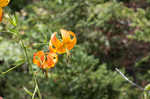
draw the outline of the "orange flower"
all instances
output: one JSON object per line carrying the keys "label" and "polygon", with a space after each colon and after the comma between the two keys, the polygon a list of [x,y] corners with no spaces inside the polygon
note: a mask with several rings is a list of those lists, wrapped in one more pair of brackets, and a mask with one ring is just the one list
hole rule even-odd
{"label": "orange flower", "polygon": [[73,48],[77,41],[76,36],[72,31],[68,31],[63,29],[60,30],[62,39],[61,42],[56,36],[57,32],[54,32],[51,37],[50,42],[50,43],[49,47],[50,51],[56,52],[60,54],[67,52]]}
{"label": "orange flower", "polygon": [[43,69],[48,69],[54,67],[58,60],[58,57],[56,53],[52,52],[46,53],[46,55],[43,51],[39,51],[36,53],[34,53],[33,59],[33,63],[37,65],[39,67]]}
{"label": "orange flower", "polygon": [[6,6],[7,6],[10,1],[11,0],[0,0],[0,23],[2,20],[3,13],[2,8]]}

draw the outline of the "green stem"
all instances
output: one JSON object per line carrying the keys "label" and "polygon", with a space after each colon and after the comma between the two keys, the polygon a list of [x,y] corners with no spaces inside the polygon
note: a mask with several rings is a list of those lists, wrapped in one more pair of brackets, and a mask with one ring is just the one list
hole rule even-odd
{"label": "green stem", "polygon": [[33,74],[34,75],[31,63],[28,56],[27,50],[22,40],[20,38],[21,45],[24,51],[26,58],[27,61],[30,67],[30,69]]}
{"label": "green stem", "polygon": [[20,38],[22,48],[24,49],[24,52],[28,63],[30,67],[30,69],[32,73],[34,81],[34,82],[37,86],[38,95],[40,99],[42,99],[39,87],[38,86],[37,80],[33,70],[32,65],[29,59],[29,58],[26,47],[25,47],[23,42]]}
{"label": "green stem", "polygon": [[16,68],[22,65],[17,65],[13,67],[4,72],[0,73],[2,74],[3,74],[3,75]]}
{"label": "green stem", "polygon": [[37,79],[36,81],[36,77],[35,75],[35,79],[34,79],[37,86],[38,95],[40,99],[42,99],[42,98],[39,87],[38,86]]}
{"label": "green stem", "polygon": [[144,99],[147,99],[147,94],[148,93],[144,92]]}
{"label": "green stem", "polygon": [[33,96],[33,93],[29,91],[26,87],[23,87],[26,93],[27,93],[31,96]]}
{"label": "green stem", "polygon": [[32,99],[34,99],[35,95],[37,91],[37,86],[36,84],[34,92],[32,96]]}
{"label": "green stem", "polygon": [[[19,38],[21,42],[21,47],[23,48],[25,55],[27,61],[30,67],[29,67],[31,71],[33,76],[34,82],[36,84],[39,98],[42,99],[39,87],[38,86],[37,80],[34,73],[31,62],[30,62],[29,58],[26,47],[25,46],[23,42],[20,38],[19,35],[17,35]],[[13,67],[4,72],[0,73],[2,74],[3,74],[3,75],[16,68],[22,65],[17,65]],[[10,31],[9,33],[11,33]],[[17,34],[19,34],[18,32]]]}
{"label": "green stem", "polygon": [[[35,88],[37,88],[37,91],[38,91],[38,95],[40,99],[42,99],[41,94],[38,86],[37,80],[33,70],[32,65],[28,55],[28,57],[27,48],[25,47],[23,40],[21,38],[19,33],[19,29],[17,28],[17,17],[15,17],[13,18],[9,16],[10,17],[10,23],[15,27],[15,31],[14,32],[7,32],[16,35],[19,39],[21,43],[21,46],[23,49],[24,50],[25,56],[29,66],[29,68],[31,70],[33,78],[35,84],[37,86]],[[34,96],[32,96],[34,98]],[[11,69],[9,70],[10,71]],[[7,73],[7,71],[6,72]],[[14,68],[13,68],[14,69]],[[36,89],[35,89],[36,90]]]}

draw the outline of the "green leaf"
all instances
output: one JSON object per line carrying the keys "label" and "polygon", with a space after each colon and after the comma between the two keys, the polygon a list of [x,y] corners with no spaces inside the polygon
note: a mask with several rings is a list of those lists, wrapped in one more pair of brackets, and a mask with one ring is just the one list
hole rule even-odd
{"label": "green leaf", "polygon": [[4,72],[0,73],[4,75],[5,74],[13,70],[22,65],[25,61],[23,58],[22,60],[20,60],[16,61],[13,65],[17,65],[13,67]]}
{"label": "green leaf", "polygon": [[11,16],[9,15],[10,20],[9,18],[9,20],[11,24],[15,27],[17,26],[17,17],[15,16]]}
{"label": "green leaf", "polygon": [[34,97],[36,93],[38,90],[38,86],[36,84],[34,91],[33,96],[32,94],[32,99],[36,99]]}
{"label": "green leaf", "polygon": [[150,91],[150,84],[146,85],[144,89],[147,91]]}
{"label": "green leaf", "polygon": [[25,59],[21,59],[17,61],[12,65],[14,65],[18,66],[24,64],[25,63]]}
{"label": "green leaf", "polygon": [[27,87],[23,87],[23,88],[27,94],[30,94],[28,95],[33,96],[33,93],[26,88]]}

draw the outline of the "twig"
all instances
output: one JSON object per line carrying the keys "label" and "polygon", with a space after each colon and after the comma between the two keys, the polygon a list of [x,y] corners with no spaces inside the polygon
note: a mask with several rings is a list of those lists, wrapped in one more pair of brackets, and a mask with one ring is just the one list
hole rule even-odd
{"label": "twig", "polygon": [[115,68],[116,71],[126,80],[131,84],[134,86],[135,86],[141,90],[144,91],[144,88],[143,88],[132,81],[127,78],[119,69]]}

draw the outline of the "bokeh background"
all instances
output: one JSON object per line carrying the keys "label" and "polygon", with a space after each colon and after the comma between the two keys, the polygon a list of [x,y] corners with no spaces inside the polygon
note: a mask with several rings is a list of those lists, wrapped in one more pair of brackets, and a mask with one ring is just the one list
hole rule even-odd
{"label": "bokeh background", "polygon": [[[19,43],[15,36],[9,33],[1,31],[8,31],[14,28],[9,22],[8,16],[16,15],[18,19],[18,25],[17,27],[30,55],[30,59],[32,62],[33,53],[39,50],[47,51],[50,37],[53,32],[58,32],[62,28],[73,31],[77,36],[77,45],[71,51],[72,55],[70,59],[70,63],[68,64],[66,59],[66,55],[59,55],[59,61],[54,68],[49,70],[49,79],[46,79],[43,73],[36,65],[32,65],[37,76],[39,86],[43,99],[142,99],[143,92],[130,84],[115,71],[115,68],[119,68],[127,77],[144,88],[150,81],[150,5],[150,0],[11,0],[9,6],[5,7],[3,22],[0,25],[0,72],[3,72],[15,66],[14,63],[18,60],[22,59],[24,55],[22,48],[19,45]],[[26,88],[32,92],[34,91],[34,86],[32,80],[32,76],[25,61],[17,68],[0,77],[0,95],[5,99],[32,99],[25,91],[24,88]]]}

